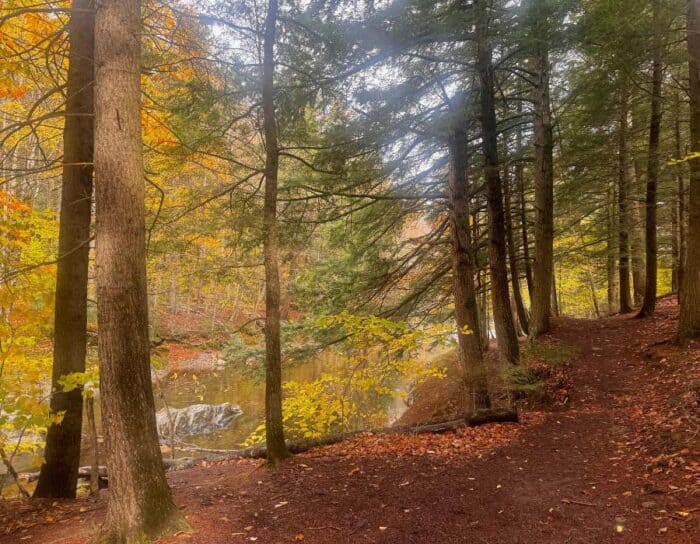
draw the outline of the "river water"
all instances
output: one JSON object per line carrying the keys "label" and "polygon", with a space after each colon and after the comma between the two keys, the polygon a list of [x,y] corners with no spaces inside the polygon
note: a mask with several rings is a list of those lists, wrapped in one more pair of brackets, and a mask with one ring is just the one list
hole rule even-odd
{"label": "river water", "polygon": [[[236,365],[211,366],[202,365],[188,371],[186,362],[182,371],[165,375],[153,382],[156,410],[162,409],[166,403],[171,408],[182,408],[195,404],[215,404],[228,403],[241,408],[242,414],[235,419],[230,427],[212,433],[182,437],[183,441],[201,448],[221,450],[240,449],[243,443],[264,420],[264,381],[244,372]],[[320,374],[340,367],[343,363],[342,356],[325,354],[305,361],[283,366],[283,381],[311,382],[319,378]],[[373,411],[384,411],[387,426],[400,418],[408,407],[398,394],[393,398],[367,400],[373,405],[365,407]],[[12,461],[18,472],[32,472],[40,469],[41,457],[29,455],[19,455]],[[92,461],[87,422],[85,417],[81,465],[87,465]],[[175,456],[197,458],[207,456],[209,452],[178,448]],[[98,435],[102,436],[99,405],[99,399],[94,399],[98,430]],[[199,360],[205,355],[214,362],[219,358],[217,353],[203,353],[195,357]],[[397,392],[408,385],[399,379],[396,385]],[[5,467],[0,464],[0,478],[5,474]],[[100,451],[100,464],[104,464],[104,457]]]}
{"label": "river water", "polygon": [[[192,373],[187,371],[162,378],[159,383],[154,384],[158,409],[162,408],[159,386],[168,405],[175,408],[182,408],[196,403],[209,404],[219,404],[227,402],[240,407],[243,413],[226,429],[204,435],[185,437],[186,442],[205,448],[218,449],[233,449],[240,448],[242,444],[264,420],[264,381],[251,376],[243,375],[239,367],[232,365],[225,366],[205,372]],[[283,381],[311,382],[319,378],[320,374],[342,363],[338,356],[322,356],[283,367]],[[384,410],[386,414],[386,423],[390,424],[399,418],[407,408],[405,403],[398,394],[394,399],[374,400],[372,408]],[[187,452],[180,455],[196,456],[196,453]]]}

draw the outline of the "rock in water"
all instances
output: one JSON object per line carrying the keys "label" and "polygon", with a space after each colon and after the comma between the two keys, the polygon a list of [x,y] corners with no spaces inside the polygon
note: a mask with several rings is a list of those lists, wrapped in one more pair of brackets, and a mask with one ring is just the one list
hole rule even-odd
{"label": "rock in water", "polygon": [[242,410],[237,406],[227,403],[213,405],[207,404],[196,404],[181,408],[170,408],[170,418],[165,408],[156,413],[158,433],[163,437],[170,436],[172,418],[172,427],[176,436],[183,436],[203,434],[209,433],[229,427],[236,418],[242,414]]}

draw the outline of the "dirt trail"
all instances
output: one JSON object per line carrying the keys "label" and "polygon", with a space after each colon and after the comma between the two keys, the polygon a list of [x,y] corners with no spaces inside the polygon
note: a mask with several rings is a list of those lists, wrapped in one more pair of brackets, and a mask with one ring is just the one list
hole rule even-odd
{"label": "dirt trail", "polygon": [[[247,542],[270,543],[296,542],[321,543],[548,543],[700,543],[700,496],[697,398],[689,383],[700,383],[699,346],[681,350],[664,344],[648,347],[672,335],[677,308],[667,299],[654,319],[641,321],[625,316],[596,321],[561,320],[553,335],[580,348],[572,370],[574,389],[568,410],[526,414],[521,425],[495,425],[436,436],[365,436],[295,457],[273,475],[253,461],[230,462],[173,473],[171,479],[178,501],[198,532],[166,540],[202,544]],[[53,544],[85,541],[75,536],[93,530],[104,510],[104,497],[96,504],[78,502],[56,507],[15,506],[15,517],[21,507],[25,529],[0,538],[0,542],[37,542]],[[51,524],[30,525],[50,516]],[[80,513],[79,507],[94,510]]]}

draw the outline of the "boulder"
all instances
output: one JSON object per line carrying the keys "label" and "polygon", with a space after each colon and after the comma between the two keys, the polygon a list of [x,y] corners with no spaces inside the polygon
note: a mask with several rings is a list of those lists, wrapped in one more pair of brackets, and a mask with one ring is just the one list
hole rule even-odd
{"label": "boulder", "polygon": [[205,434],[224,429],[230,426],[236,418],[242,414],[240,407],[227,403],[220,404],[196,404],[181,408],[170,408],[168,415],[168,410],[164,408],[157,412],[156,416],[158,432],[161,437],[170,437],[172,424],[174,435],[178,437]]}

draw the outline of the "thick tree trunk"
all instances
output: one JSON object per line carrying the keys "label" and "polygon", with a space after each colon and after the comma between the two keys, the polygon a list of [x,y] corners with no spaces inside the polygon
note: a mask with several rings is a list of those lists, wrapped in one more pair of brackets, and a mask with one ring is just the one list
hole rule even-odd
{"label": "thick tree trunk", "polygon": [[646,276],[644,298],[638,317],[642,318],[652,315],[655,310],[657,291],[657,191],[659,168],[659,145],[662,113],[661,109],[663,69],[662,61],[663,51],[663,45],[659,17],[659,0],[654,0],[652,4],[655,33],[652,64],[652,79],[651,112],[649,130],[649,145],[647,171],[645,223]]}
{"label": "thick tree trunk", "polygon": [[549,58],[548,45],[545,40],[540,40],[537,45],[535,54],[532,60],[533,69],[536,74],[536,81],[534,101],[534,141],[535,153],[534,172],[535,194],[535,250],[533,272],[533,288],[530,319],[530,337],[535,339],[550,329],[551,300],[553,269],[553,243],[554,235],[553,212],[553,138],[549,86]]}
{"label": "thick tree trunk", "polygon": [[58,381],[66,374],[85,371],[89,245],[91,220],[93,160],[93,105],[94,4],[92,0],[75,0],[68,28],[70,47],[66,94],[66,114],[63,137],[64,159],[62,182],[55,306],[54,352],[52,382],[51,413],[64,413],[61,423],[50,425],[46,438],[45,459],[34,494],[35,497],[75,498],[79,465],[83,407],[82,390],[77,388],[69,392],[62,392]]}
{"label": "thick tree trunk", "polygon": [[276,38],[276,30],[278,5],[277,0],[270,0],[265,21],[262,95],[266,158],[265,171],[265,190],[263,220],[264,256],[266,291],[266,316],[265,320],[266,366],[265,412],[266,416],[266,443],[269,463],[274,466],[281,460],[289,456],[284,437],[282,403],[281,348],[280,329],[280,293],[278,241],[277,205],[279,154],[274,89],[274,49]]}
{"label": "thick tree trunk", "polygon": [[175,505],[166,479],[158,441],[151,379],[148,326],[145,243],[145,196],[140,115],[141,17],[140,0],[101,0],[98,4],[95,23],[95,138],[96,246],[98,317],[98,351],[101,368],[101,393],[102,415],[107,444],[107,464],[110,476],[110,501],[99,539],[102,543],[134,544],[188,527]]}
{"label": "thick tree trunk", "polygon": [[[687,238],[687,250],[686,263],[682,277],[679,340],[683,342],[700,334],[700,158],[689,159],[690,170],[689,219]],[[688,41],[690,88],[690,153],[700,153],[700,0],[690,0],[688,15]]]}
{"label": "thick tree trunk", "polygon": [[629,209],[628,202],[629,186],[628,121],[629,95],[625,81],[621,93],[618,141],[618,230],[619,262],[619,313],[628,313],[632,311],[630,278]]}
{"label": "thick tree trunk", "polygon": [[506,231],[507,244],[511,283],[513,294],[514,304],[516,309],[518,321],[524,334],[528,335],[528,317],[522,297],[516,250],[513,230],[511,188],[510,180],[507,167],[504,170],[504,192]]}
{"label": "thick tree trunk", "polygon": [[499,169],[497,138],[498,134],[495,110],[495,81],[491,47],[488,36],[489,0],[480,0],[481,10],[478,25],[478,35],[477,68],[480,80],[482,143],[484,159],[484,174],[489,225],[489,263],[491,283],[491,297],[497,341],[501,357],[511,363],[517,363],[519,359],[519,346],[517,334],[513,321],[509,292],[507,267],[505,225],[502,190]]}
{"label": "thick tree trunk", "polygon": [[486,371],[483,359],[481,330],[474,281],[475,269],[472,250],[470,246],[469,225],[467,163],[467,142],[463,100],[463,96],[457,105],[449,136],[449,205],[452,246],[452,269],[456,324],[458,331],[459,356],[470,391],[470,405],[473,410],[488,408],[490,404]]}

